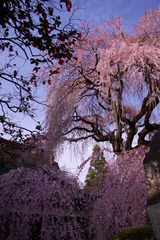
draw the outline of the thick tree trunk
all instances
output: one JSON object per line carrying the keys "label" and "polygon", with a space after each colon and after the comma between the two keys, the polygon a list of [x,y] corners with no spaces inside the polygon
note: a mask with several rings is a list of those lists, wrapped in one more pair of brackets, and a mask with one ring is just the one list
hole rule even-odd
{"label": "thick tree trunk", "polygon": [[156,236],[157,240],[160,240],[160,128],[153,138],[152,144],[149,152],[146,156],[144,160],[144,165],[146,177],[147,191],[147,210]]}

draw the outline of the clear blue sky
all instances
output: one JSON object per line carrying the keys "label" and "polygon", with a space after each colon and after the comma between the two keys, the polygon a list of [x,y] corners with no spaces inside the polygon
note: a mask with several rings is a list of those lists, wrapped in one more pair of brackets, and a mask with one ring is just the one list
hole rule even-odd
{"label": "clear blue sky", "polygon": [[[116,17],[121,16],[125,22],[126,23],[134,23],[138,20],[140,16],[144,15],[144,11],[146,10],[147,12],[152,9],[153,10],[157,9],[160,2],[159,0],[79,0],[79,7],[80,9],[78,10],[76,15],[80,17],[81,15],[81,18],[91,22],[94,21],[98,23],[105,19],[109,19],[112,17]],[[76,0],[72,0],[73,4]]]}

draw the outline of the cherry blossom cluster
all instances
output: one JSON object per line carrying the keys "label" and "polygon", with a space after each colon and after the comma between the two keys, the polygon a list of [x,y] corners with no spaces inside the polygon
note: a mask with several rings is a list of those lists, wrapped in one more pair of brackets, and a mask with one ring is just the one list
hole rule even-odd
{"label": "cherry blossom cluster", "polygon": [[108,164],[105,180],[101,189],[96,189],[91,193],[90,200],[90,206],[91,206],[88,226],[89,236],[96,240],[103,239],[108,239],[120,231],[127,227],[145,225],[146,223],[146,218],[147,196],[146,188],[145,173],[143,165],[143,160],[147,151],[149,151],[143,146],[138,149],[129,152],[124,153],[117,157],[117,159],[112,159],[107,162]]}

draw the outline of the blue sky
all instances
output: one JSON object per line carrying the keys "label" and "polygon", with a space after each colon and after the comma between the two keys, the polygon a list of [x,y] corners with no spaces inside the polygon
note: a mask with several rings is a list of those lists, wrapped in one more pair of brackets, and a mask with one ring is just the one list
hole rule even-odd
{"label": "blue sky", "polygon": [[[105,19],[109,19],[112,17],[116,17],[121,16],[126,24],[129,23],[135,23],[139,18],[139,17],[143,15],[145,10],[148,12],[148,11],[157,9],[160,2],[159,0],[79,0],[79,9],[76,15],[80,17],[80,15],[83,20],[83,18],[87,21],[91,21],[89,22],[95,21],[96,23],[100,23],[101,21]],[[73,3],[75,2],[74,0]]]}

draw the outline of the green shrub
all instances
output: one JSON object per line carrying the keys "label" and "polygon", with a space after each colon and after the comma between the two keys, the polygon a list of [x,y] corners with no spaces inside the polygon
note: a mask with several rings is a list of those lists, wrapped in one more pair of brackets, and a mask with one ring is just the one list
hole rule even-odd
{"label": "green shrub", "polygon": [[156,240],[152,227],[148,226],[142,226],[138,227],[132,227],[124,229],[123,231],[115,235],[112,239],[113,240]]}

